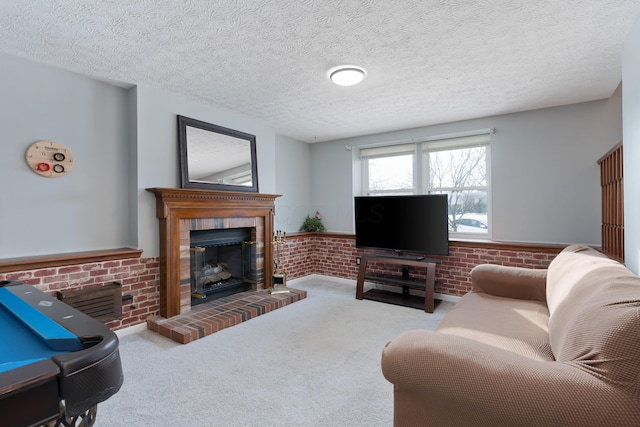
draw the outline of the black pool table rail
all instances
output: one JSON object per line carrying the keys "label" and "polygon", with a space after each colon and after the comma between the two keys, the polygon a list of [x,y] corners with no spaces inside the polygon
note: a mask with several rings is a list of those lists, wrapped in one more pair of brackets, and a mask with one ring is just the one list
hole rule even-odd
{"label": "black pool table rail", "polygon": [[[60,417],[73,418],[81,415],[118,392],[124,382],[117,335],[103,324],[60,301],[44,293],[29,285],[13,281],[2,281],[0,286],[10,291],[32,307],[75,335],[82,344],[82,349],[59,354],[44,360],[0,373],[0,411],[3,426],[13,426],[38,425]],[[62,414],[60,406],[64,400],[64,409]]]}

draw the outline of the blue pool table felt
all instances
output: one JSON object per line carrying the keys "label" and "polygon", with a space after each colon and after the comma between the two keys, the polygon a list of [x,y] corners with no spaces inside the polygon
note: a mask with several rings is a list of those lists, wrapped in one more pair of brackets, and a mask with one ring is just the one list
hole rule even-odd
{"label": "blue pool table felt", "polygon": [[0,343],[0,373],[36,362],[41,360],[48,359],[56,355],[81,350],[82,346],[79,338],[5,288],[0,288]]}

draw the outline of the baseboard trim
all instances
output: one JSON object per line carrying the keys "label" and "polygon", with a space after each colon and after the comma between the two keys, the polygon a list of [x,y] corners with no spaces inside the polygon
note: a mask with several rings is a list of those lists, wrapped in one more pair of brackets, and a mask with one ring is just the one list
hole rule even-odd
{"label": "baseboard trim", "polygon": [[146,320],[145,322],[134,325],[121,329],[115,331],[116,335],[120,338],[121,338],[128,335],[137,333],[143,331],[147,329],[147,325]]}
{"label": "baseboard trim", "polygon": [[304,276],[294,279],[286,281],[290,284],[301,283],[316,280],[325,280],[340,283],[356,286],[356,281],[354,280],[341,278],[333,276],[329,276],[317,274],[312,274]]}

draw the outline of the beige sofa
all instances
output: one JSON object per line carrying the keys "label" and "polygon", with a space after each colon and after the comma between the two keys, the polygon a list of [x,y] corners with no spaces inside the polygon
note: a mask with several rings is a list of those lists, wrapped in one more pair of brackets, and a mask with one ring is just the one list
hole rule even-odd
{"label": "beige sofa", "polygon": [[563,249],[546,270],[486,265],[472,269],[472,288],[441,321],[435,331],[421,330],[407,331],[386,345],[382,355],[382,374],[394,385],[394,426],[640,426],[640,279],[623,266],[588,247],[573,245]]}

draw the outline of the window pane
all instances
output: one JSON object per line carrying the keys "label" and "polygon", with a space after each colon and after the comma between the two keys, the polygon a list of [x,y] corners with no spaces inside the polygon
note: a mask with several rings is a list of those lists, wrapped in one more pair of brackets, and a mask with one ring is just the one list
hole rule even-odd
{"label": "window pane", "polygon": [[404,155],[388,157],[372,158],[368,159],[368,186],[369,192],[384,190],[405,189],[413,189],[413,154],[409,155]]}
{"label": "window pane", "polygon": [[458,191],[442,191],[432,192],[432,194],[448,194],[449,229],[451,232],[466,233],[488,233],[487,200],[487,191],[469,190],[462,190]]}
{"label": "window pane", "polygon": [[451,150],[429,152],[425,153],[425,161],[428,162],[430,183],[430,188],[449,188],[486,186],[486,146]]}

